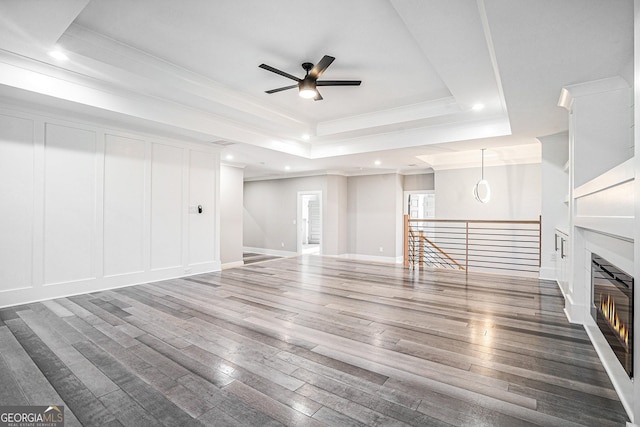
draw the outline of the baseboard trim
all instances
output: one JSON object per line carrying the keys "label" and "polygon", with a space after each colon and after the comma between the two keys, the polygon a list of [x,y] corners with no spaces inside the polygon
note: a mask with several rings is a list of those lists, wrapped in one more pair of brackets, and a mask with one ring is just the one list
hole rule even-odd
{"label": "baseboard trim", "polygon": [[248,252],[261,254],[266,255],[282,257],[287,257],[296,256],[299,254],[296,252],[287,251],[281,250],[277,250],[264,248],[248,247],[243,247],[243,252]]}
{"label": "baseboard trim", "polygon": [[244,261],[234,261],[236,262],[231,262],[222,264],[222,270],[238,267],[242,266],[244,265]]}
{"label": "baseboard trim", "polygon": [[634,386],[633,381],[628,378],[626,373],[619,363],[615,355],[607,343],[606,340],[598,328],[597,324],[591,319],[585,321],[584,328],[606,372],[614,387],[627,414],[631,420],[635,419],[633,411],[634,395]]}
{"label": "baseboard trim", "polygon": [[337,256],[340,258],[352,259],[354,260],[365,261],[378,262],[382,263],[401,264],[403,263],[403,256],[395,257],[389,257],[368,255],[356,254],[341,254]]}
{"label": "baseboard trim", "polygon": [[179,266],[142,272],[135,272],[126,274],[72,281],[38,285],[30,287],[0,291],[0,308],[8,307],[66,297],[113,289],[121,288],[159,281],[174,279],[200,274],[221,271],[221,265],[219,261],[201,263],[184,266]]}
{"label": "baseboard trim", "polygon": [[584,325],[585,317],[585,313],[588,309],[583,305],[574,304],[573,300],[573,296],[570,294],[565,294],[565,306],[564,311],[568,321],[573,324],[577,324]]}
{"label": "baseboard trim", "polygon": [[543,280],[550,280],[555,281],[556,279],[556,272],[555,268],[545,267],[541,267],[539,273],[539,278]]}

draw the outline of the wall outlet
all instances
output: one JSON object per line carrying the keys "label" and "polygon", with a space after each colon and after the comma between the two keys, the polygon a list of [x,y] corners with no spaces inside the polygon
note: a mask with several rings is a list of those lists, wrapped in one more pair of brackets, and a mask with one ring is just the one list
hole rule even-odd
{"label": "wall outlet", "polygon": [[379,252],[383,252],[384,251],[382,246],[379,247]]}
{"label": "wall outlet", "polygon": [[284,248],[285,246],[284,242],[281,242],[281,247]]}
{"label": "wall outlet", "polygon": [[556,253],[551,253],[550,256],[550,261],[556,261]]}

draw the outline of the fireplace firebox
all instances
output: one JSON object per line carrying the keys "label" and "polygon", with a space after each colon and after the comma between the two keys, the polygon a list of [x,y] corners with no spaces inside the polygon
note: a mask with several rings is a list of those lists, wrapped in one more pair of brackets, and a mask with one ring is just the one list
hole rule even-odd
{"label": "fireplace firebox", "polygon": [[633,295],[634,289],[634,278],[596,254],[592,254],[592,280],[593,298],[592,315],[602,333],[624,369],[631,379],[633,376],[633,333],[634,299]]}

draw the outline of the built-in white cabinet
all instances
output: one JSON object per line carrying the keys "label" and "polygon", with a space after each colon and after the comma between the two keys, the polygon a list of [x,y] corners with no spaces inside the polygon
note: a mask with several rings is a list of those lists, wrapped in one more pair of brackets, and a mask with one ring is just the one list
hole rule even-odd
{"label": "built-in white cabinet", "polygon": [[568,267],[569,239],[566,233],[556,228],[555,233],[555,240],[554,245],[556,257],[556,281],[565,295],[568,291],[568,286],[569,280]]}
{"label": "built-in white cabinet", "polygon": [[544,279],[555,280],[557,276],[558,241],[556,229],[568,230],[569,221],[568,204],[569,178],[568,168],[569,146],[569,139],[568,132],[559,133],[538,138],[541,144],[541,180],[542,190],[541,211],[543,220],[542,225],[542,244],[540,278]]}
{"label": "built-in white cabinet", "polygon": [[[567,314],[572,321],[579,323],[590,311],[590,283],[584,283],[589,279],[583,253],[585,245],[583,230],[592,230],[609,233],[629,225],[628,219],[632,217],[633,203],[628,196],[632,191],[628,179],[618,182],[611,181],[603,188],[616,187],[616,191],[601,192],[596,183],[633,157],[632,94],[630,86],[622,77],[616,76],[609,78],[567,86],[562,89],[558,105],[567,109],[569,113],[569,159],[564,169],[568,176],[568,190],[566,198],[568,210],[568,227],[564,237],[564,248],[559,247],[557,267],[564,262],[566,279],[559,282],[565,295]],[[622,168],[622,172],[611,174],[615,179],[630,168]],[[556,223],[560,234],[564,233],[563,223]],[[558,235],[558,245],[562,247],[563,237]]]}
{"label": "built-in white cabinet", "polygon": [[569,225],[566,231],[560,226],[556,233],[556,276],[565,298],[565,314],[570,322],[583,325],[589,336],[624,406],[633,420],[634,404],[638,399],[633,382],[622,367],[592,316],[594,284],[592,278],[591,261],[593,254],[601,256],[622,270],[631,272],[638,267],[634,265],[634,233],[637,205],[635,181],[637,160],[633,159],[635,149],[633,134],[633,95],[631,85],[620,76],[564,87],[558,105],[569,110],[569,161],[567,165],[569,184],[567,203],[569,218]]}
{"label": "built-in white cabinet", "polygon": [[575,189],[592,180],[616,166],[633,157],[634,146],[632,121],[633,109],[632,93],[629,84],[619,76],[605,79],[563,87],[558,105],[569,110],[569,125],[570,153],[568,166],[571,188]]}

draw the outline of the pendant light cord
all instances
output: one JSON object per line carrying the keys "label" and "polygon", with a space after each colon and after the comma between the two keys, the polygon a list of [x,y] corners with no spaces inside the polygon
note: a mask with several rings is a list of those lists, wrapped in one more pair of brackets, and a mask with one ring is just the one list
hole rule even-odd
{"label": "pendant light cord", "polygon": [[[487,203],[490,199],[491,194],[489,184],[484,179],[484,153],[485,149],[481,149],[481,180],[474,186],[473,191],[474,196],[479,202],[483,203]],[[481,196],[479,192],[479,188],[482,183],[483,189],[483,196]]]}

